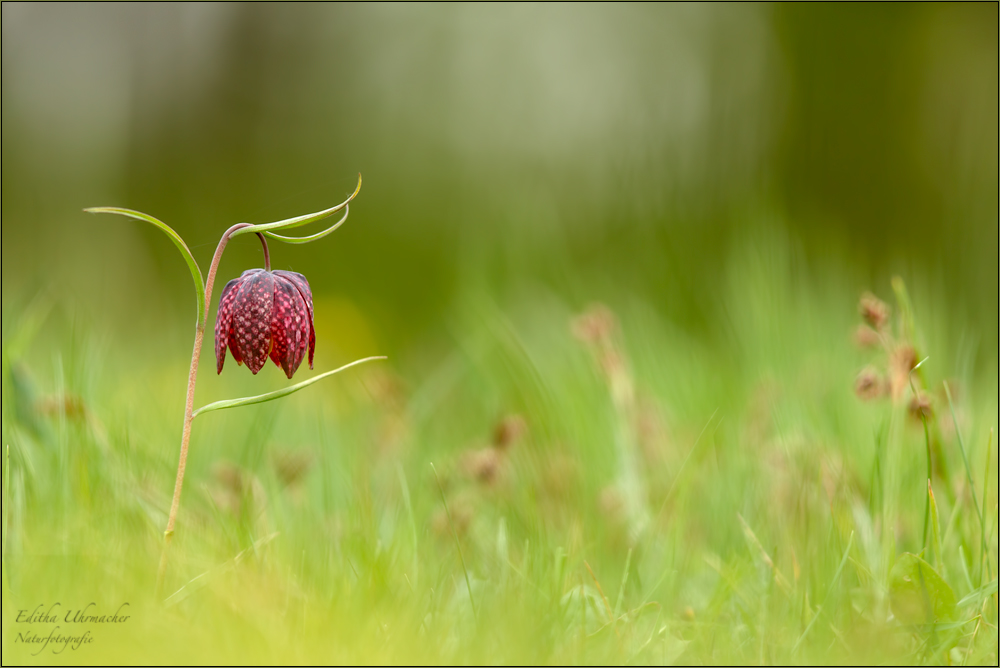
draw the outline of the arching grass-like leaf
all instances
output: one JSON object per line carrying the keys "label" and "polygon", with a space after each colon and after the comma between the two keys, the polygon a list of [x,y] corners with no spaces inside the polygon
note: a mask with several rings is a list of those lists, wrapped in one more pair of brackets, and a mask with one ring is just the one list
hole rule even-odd
{"label": "arching grass-like leaf", "polygon": [[346,207],[357,195],[360,190],[362,182],[360,173],[356,189],[346,200],[335,206],[315,213],[303,215],[271,223],[251,225],[233,232],[230,238],[249,233],[266,232],[277,229],[291,229],[321,220]]}
{"label": "arching grass-like leaf", "polygon": [[327,236],[338,228],[347,220],[349,213],[349,206],[345,206],[345,213],[339,221],[330,227],[318,233],[303,237],[289,237],[276,234],[272,232],[263,232],[267,237],[282,241],[286,243],[301,244],[312,242]]}
{"label": "arching grass-like leaf", "polygon": [[84,209],[85,212],[94,213],[110,213],[124,216],[149,223],[157,227],[168,236],[181,253],[185,260],[191,273],[195,285],[197,304],[198,326],[203,327],[206,320],[206,304],[204,283],[201,272],[192,254],[181,237],[170,227],[161,221],[147,214],[129,209],[114,207],[94,207]]}
{"label": "arching grass-like leaf", "polygon": [[194,411],[192,417],[208,412],[224,409],[266,402],[281,398],[296,392],[322,379],[340,372],[354,366],[373,360],[388,359],[383,356],[375,356],[357,360],[334,370],[319,375],[289,387],[260,395],[215,402],[202,407]]}

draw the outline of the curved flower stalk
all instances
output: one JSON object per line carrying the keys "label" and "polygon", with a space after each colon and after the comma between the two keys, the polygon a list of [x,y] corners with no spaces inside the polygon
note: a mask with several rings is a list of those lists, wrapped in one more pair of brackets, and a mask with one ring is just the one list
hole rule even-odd
{"label": "curved flower stalk", "polygon": [[[84,210],[91,213],[111,213],[150,223],[165,233],[179,250],[190,270],[196,291],[197,313],[194,345],[189,373],[178,468],[157,580],[157,596],[161,591],[180,500],[193,418],[203,413],[279,399],[355,365],[386,357],[367,357],[281,390],[260,395],[216,402],[194,410],[194,393],[202,346],[215,279],[222,254],[230,239],[244,234],[256,233],[263,247],[266,268],[250,270],[227,284],[222,292],[215,332],[216,336],[217,371],[221,373],[227,347],[239,364],[245,361],[255,375],[269,357],[291,378],[302,361],[308,346],[310,369],[312,365],[315,339],[311,290],[304,276],[293,272],[271,271],[267,238],[294,244],[308,243],[323,238],[341,226],[348,217],[350,203],[360,191],[362,181],[360,173],[357,188],[346,200],[333,207],[314,213],[266,224],[239,223],[231,227],[221,237],[205,280],[189,248],[178,234],[162,221],[141,212],[115,207],[95,207]],[[275,231],[285,231],[323,220],[341,210],[345,213],[336,223],[319,233],[301,237],[278,235]]]}

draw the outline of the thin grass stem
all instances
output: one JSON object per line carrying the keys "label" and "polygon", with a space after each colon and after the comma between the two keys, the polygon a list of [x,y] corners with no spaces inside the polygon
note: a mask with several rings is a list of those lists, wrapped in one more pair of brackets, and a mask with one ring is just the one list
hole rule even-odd
{"label": "thin grass stem", "polygon": [[846,549],[833,578],[829,586],[823,601],[819,606],[815,614],[793,647],[792,654],[794,656],[805,639],[813,626],[823,612],[826,604],[837,583],[846,564],[853,544],[854,532],[852,532]]}
{"label": "thin grass stem", "polygon": [[430,465],[435,477],[445,510],[448,521],[460,558],[467,587],[467,589],[475,620],[478,625],[478,615],[466,564],[457,533],[455,529],[444,493],[443,487],[435,467],[432,462]]}
{"label": "thin grass stem", "polygon": [[955,429],[965,469],[966,478],[970,488],[974,505],[980,524],[982,545],[980,552],[980,567],[977,581],[981,584],[985,563],[985,516],[980,507],[977,492],[967,454],[960,426],[958,422],[949,385],[944,381],[944,387]]}
{"label": "thin grass stem", "polygon": [[632,549],[629,548],[627,555],[621,584],[614,612],[615,620],[619,617],[624,596],[624,592],[628,579],[632,555]]}
{"label": "thin grass stem", "polygon": [[604,604],[609,620],[609,624],[611,624],[616,636],[621,637],[617,629],[614,625],[614,616],[608,600],[593,570],[587,561],[584,561],[584,564],[589,573],[592,578]]}
{"label": "thin grass stem", "polygon": [[[922,409],[918,409],[924,432],[925,437],[927,470],[926,484],[930,486],[933,475],[932,462],[932,452],[929,431],[926,416]],[[926,549],[929,526],[930,514],[930,496],[925,493],[925,505],[921,549]],[[928,358],[925,358],[911,369],[908,379],[915,400],[919,397],[918,392],[912,378],[912,374],[920,368]]]}
{"label": "thin grass stem", "polygon": [[10,511],[9,500],[10,474],[10,447],[8,443],[5,449],[4,478],[3,501],[3,525],[2,548],[0,548],[0,560],[6,561],[6,554],[7,542],[9,531],[9,523],[8,516]]}

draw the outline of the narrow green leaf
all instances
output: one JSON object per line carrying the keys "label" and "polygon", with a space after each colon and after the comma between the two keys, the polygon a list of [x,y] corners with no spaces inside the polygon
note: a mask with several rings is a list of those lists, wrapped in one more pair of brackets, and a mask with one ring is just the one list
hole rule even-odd
{"label": "narrow green leaf", "polygon": [[979,580],[981,583],[984,568],[985,558],[985,528],[984,513],[980,510],[980,506],[977,492],[970,464],[968,459],[960,426],[956,414],[948,382],[943,383],[951,415],[955,429],[966,474],[966,478],[971,492],[973,505],[978,517],[980,524],[982,543],[982,549],[980,553],[980,567]]}
{"label": "narrow green leaf", "polygon": [[800,636],[793,647],[792,654],[794,655],[824,610],[827,603],[836,585],[849,558],[853,543],[854,531],[850,535],[848,543],[841,560],[828,588],[823,601],[817,609],[816,613],[809,622],[806,628]]}
{"label": "narrow green leaf", "polygon": [[[992,569],[990,565],[989,554],[987,550],[986,525],[985,519],[987,512],[987,502],[989,498],[989,485],[991,478],[996,477],[990,475],[990,466],[994,433],[991,428],[987,445],[983,495],[982,502],[982,509],[979,516],[981,524],[981,532],[982,540],[980,558],[981,556],[980,569],[980,581],[982,574],[984,564],[989,578],[992,577]],[[990,530],[991,538],[989,542],[992,542],[992,536],[993,530],[997,524],[995,517]]]}
{"label": "narrow green leaf", "polygon": [[247,397],[220,401],[212,403],[195,410],[192,417],[208,412],[218,410],[266,402],[278,399],[296,392],[320,380],[333,375],[354,366],[370,361],[388,359],[383,356],[375,356],[357,360],[334,370],[329,371],[292,386],[268,393],[251,397]]}
{"label": "narrow green leaf", "polygon": [[961,608],[974,603],[978,607],[984,598],[990,596],[998,591],[998,580],[994,579],[992,582],[971,592],[957,603],[957,607]]}
{"label": "narrow green leaf", "polygon": [[337,229],[347,220],[349,213],[349,206],[345,206],[345,212],[343,216],[337,223],[326,229],[318,233],[303,237],[289,237],[276,234],[272,232],[264,232],[265,235],[271,238],[288,243],[297,244],[303,244],[318,240],[328,235]]}
{"label": "narrow green leaf", "polygon": [[919,625],[943,621],[948,622],[953,621],[956,607],[956,598],[951,586],[925,561],[912,553],[903,553],[899,558],[890,573],[889,583],[890,603],[894,616],[904,624]]}
{"label": "narrow green leaf", "polygon": [[290,229],[306,225],[326,218],[338,211],[345,208],[356,196],[360,190],[362,181],[360,173],[358,183],[355,191],[343,202],[333,207],[315,213],[303,215],[271,223],[252,225],[238,230],[229,236],[230,238],[249,233],[265,232],[276,229]]}
{"label": "narrow green leaf", "polygon": [[431,461],[430,466],[435,477],[444,507],[447,519],[458,551],[465,576],[466,585],[469,598],[474,617],[478,624],[478,615],[476,606],[471,587],[471,584],[461,547],[444,493],[444,490],[433,463]]}
{"label": "narrow green leaf", "polygon": [[[2,538],[0,536],[0,561],[5,561],[6,557],[6,552],[8,529],[8,518],[10,478],[10,447],[8,443],[5,449],[4,472],[3,503],[4,510]],[[6,578],[6,570],[4,574]]]}
{"label": "narrow green leaf", "polygon": [[206,306],[204,281],[199,267],[192,254],[181,237],[170,227],[161,221],[144,213],[128,209],[116,207],[91,207],[83,210],[90,213],[110,213],[124,216],[149,223],[157,227],[168,236],[181,253],[185,260],[191,273],[195,285],[198,313],[198,327],[204,327],[206,320]]}
{"label": "narrow green leaf", "polygon": [[614,612],[614,619],[619,619],[624,596],[624,591],[627,584],[632,554],[632,549],[629,547],[619,593]]}

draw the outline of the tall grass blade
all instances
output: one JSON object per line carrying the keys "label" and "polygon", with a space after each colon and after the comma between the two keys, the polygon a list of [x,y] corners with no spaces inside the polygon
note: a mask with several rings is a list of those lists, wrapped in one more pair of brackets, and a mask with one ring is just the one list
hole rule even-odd
{"label": "tall grass blade", "polygon": [[475,619],[478,625],[478,615],[476,606],[471,587],[468,571],[457,533],[455,529],[447,502],[444,494],[444,490],[434,464],[432,462],[430,465],[435,477],[435,478],[446,514],[451,532],[453,536],[462,566],[470,602]]}
{"label": "tall grass blade", "polygon": [[624,591],[628,580],[629,572],[631,566],[632,550],[633,549],[629,548],[627,555],[622,579],[618,596],[616,601],[616,605],[614,611],[614,618],[617,619],[619,617],[624,596]]}
{"label": "tall grass blade", "polygon": [[812,628],[815,623],[821,615],[829,598],[835,587],[848,560],[853,543],[854,533],[852,530],[848,543],[841,560],[828,588],[823,601],[819,606],[809,623],[793,647],[792,654],[794,656]]}
{"label": "tall grass blade", "polygon": [[2,543],[2,547],[0,547],[0,558],[5,564],[8,532],[9,532],[8,517],[10,511],[9,500],[10,472],[10,447],[8,444],[5,449],[4,474],[3,499],[3,526]]}
{"label": "tall grass blade", "polygon": [[943,558],[941,543],[941,539],[940,524],[938,508],[930,480],[928,482],[928,501],[930,509],[932,538],[932,542],[935,562],[935,569],[942,572]]}
{"label": "tall grass blade", "polygon": [[985,563],[985,547],[986,543],[985,526],[985,514],[980,508],[977,492],[962,434],[957,418],[949,385],[944,381],[944,387],[955,429],[966,474],[966,478],[972,494],[973,504],[979,519],[982,543],[980,553],[980,570],[978,581],[981,582]]}

